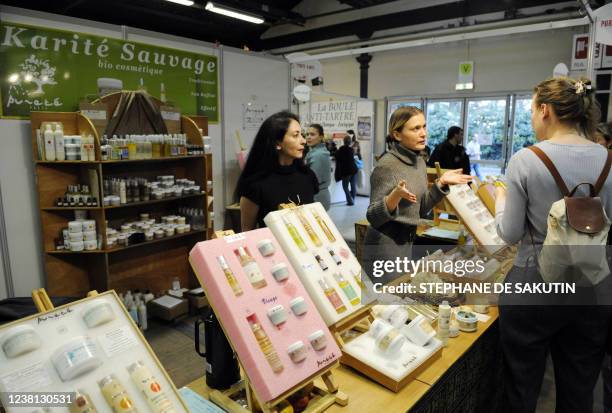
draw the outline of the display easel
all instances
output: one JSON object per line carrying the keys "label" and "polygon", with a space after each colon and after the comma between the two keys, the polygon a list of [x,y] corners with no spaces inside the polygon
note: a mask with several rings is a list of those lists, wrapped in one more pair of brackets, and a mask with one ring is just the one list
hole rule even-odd
{"label": "display easel", "polygon": [[[52,310],[55,308],[48,295],[44,288],[39,288],[41,289],[36,289],[32,291],[31,295],[35,305],[38,311],[42,313]],[[87,293],[87,297],[94,297],[98,295],[98,293],[95,289]]]}
{"label": "display easel", "polygon": [[[329,366],[304,380],[298,384],[272,400],[262,403],[258,398],[252,387],[239,358],[238,359],[243,375],[243,379],[226,391],[211,390],[209,399],[230,413],[246,413],[258,411],[259,409],[265,413],[274,413],[278,411],[276,407],[279,403],[313,382],[316,378],[321,378],[326,388],[319,387],[315,383],[312,392],[315,396],[304,411],[306,413],[318,413],[322,412],[334,404],[345,406],[348,404],[348,395],[340,391],[331,370],[339,366],[339,362],[337,361]],[[247,409],[238,403],[231,397],[243,391],[246,393],[247,403]],[[215,231],[213,238],[220,238],[235,235],[234,230],[227,230],[223,231]],[[220,318],[218,318],[223,331],[227,335]],[[209,303],[213,311],[216,311],[212,303]],[[203,284],[202,286],[206,294],[206,288]]]}
{"label": "display easel", "polygon": [[[433,208],[434,222],[435,226],[445,229],[457,231],[461,229],[462,222],[456,212],[446,198],[445,198]],[[440,166],[439,162],[435,162],[435,166],[436,174],[438,180],[446,170],[442,170]],[[455,216],[458,219],[442,218],[440,216],[441,214],[446,214]],[[438,208],[441,202],[444,206],[443,208]]]}

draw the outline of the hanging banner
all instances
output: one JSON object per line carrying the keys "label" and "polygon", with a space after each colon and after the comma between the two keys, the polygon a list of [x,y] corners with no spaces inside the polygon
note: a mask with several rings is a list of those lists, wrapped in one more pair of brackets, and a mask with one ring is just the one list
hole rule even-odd
{"label": "hanging banner", "polygon": [[0,92],[2,98],[1,117],[28,118],[31,111],[76,111],[80,100],[89,95],[104,93],[110,85],[127,90],[146,89],[151,95],[180,108],[182,113],[208,116],[210,122],[219,122],[218,62],[217,57],[100,36],[38,27],[3,21],[0,26]]}
{"label": "hanging banner", "polygon": [[351,100],[347,101],[339,101],[317,102],[312,102],[310,117],[310,122],[322,125],[326,133],[343,132],[356,129],[357,115],[357,101]]}

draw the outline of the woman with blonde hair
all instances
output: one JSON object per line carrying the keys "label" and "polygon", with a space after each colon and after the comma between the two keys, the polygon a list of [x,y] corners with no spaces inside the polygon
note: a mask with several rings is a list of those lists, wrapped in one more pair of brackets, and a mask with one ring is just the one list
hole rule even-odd
{"label": "woman with blonde hair", "polygon": [[[603,175],[608,156],[608,150],[594,142],[600,111],[593,87],[588,79],[574,80],[563,76],[543,81],[534,88],[531,121],[538,142],[531,148],[523,148],[510,159],[506,174],[507,189],[496,188],[496,226],[498,235],[510,245],[520,242],[513,268],[506,277],[505,283],[527,285],[543,285],[543,279],[538,269],[537,259],[548,230],[549,212],[553,203],[564,198],[554,176],[544,162],[543,153],[554,166],[567,188],[573,188],[582,183],[595,183],[603,176],[599,196],[608,217],[612,216],[612,177]],[[576,294],[501,294],[500,299],[500,336],[504,360],[505,387],[504,392],[504,410],[512,413],[535,412],[548,354],[552,357],[555,374],[556,396],[556,412],[590,412],[593,408],[593,391],[602,364],[605,342],[611,317],[610,304],[610,276],[593,286],[581,287],[576,283]],[[588,195],[588,186],[584,185],[577,188],[577,196]],[[572,255],[572,246],[567,244],[566,249]]]}
{"label": "woman with blonde hair", "polygon": [[468,183],[472,178],[468,175],[463,175],[461,169],[446,171],[428,190],[427,169],[423,155],[427,139],[426,121],[423,112],[418,108],[410,106],[397,109],[392,115],[389,122],[389,149],[379,160],[371,175],[371,193],[370,204],[367,211],[367,218],[370,224],[365,238],[364,255],[364,266],[369,277],[378,277],[377,282],[386,282],[401,274],[388,273],[381,276],[373,272],[373,260],[411,258],[413,242],[416,236],[416,229],[419,219],[427,214],[448,192],[448,185]]}

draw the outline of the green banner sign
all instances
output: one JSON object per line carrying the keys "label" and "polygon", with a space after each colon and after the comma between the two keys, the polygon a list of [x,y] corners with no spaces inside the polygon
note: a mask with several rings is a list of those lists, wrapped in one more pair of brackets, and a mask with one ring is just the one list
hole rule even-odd
{"label": "green banner sign", "polygon": [[146,89],[151,95],[173,104],[186,114],[207,115],[210,122],[217,122],[219,118],[218,57],[104,37],[7,22],[0,22],[0,91],[2,104],[0,117],[28,118],[30,111],[76,111],[80,100],[89,95],[97,95],[110,86],[129,90]]}

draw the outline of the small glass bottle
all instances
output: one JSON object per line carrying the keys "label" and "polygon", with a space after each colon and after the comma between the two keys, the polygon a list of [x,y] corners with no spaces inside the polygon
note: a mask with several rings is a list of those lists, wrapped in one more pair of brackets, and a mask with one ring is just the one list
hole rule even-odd
{"label": "small glass bottle", "polygon": [[307,247],[304,241],[297,230],[297,229],[290,221],[287,215],[284,215],[282,219],[284,223],[288,230],[291,237],[301,251],[307,251]]}
{"label": "small glass bottle", "polygon": [[155,136],[151,138],[152,140],[152,144],[151,142],[152,148],[152,158],[160,158],[162,155],[162,145],[158,136]]}
{"label": "small glass bottle", "polygon": [[337,240],[336,239],[331,231],[325,222],[322,218],[314,208],[311,208],[310,210],[312,214],[319,226],[322,230],[330,242],[334,242]]}
{"label": "small glass bottle", "polygon": [[73,403],[69,405],[69,409],[70,413],[97,413],[97,410],[93,404],[88,394],[81,390],[77,390],[74,394],[74,398]]}
{"label": "small glass bottle", "polygon": [[342,264],[342,262],[339,256],[336,254],[335,253],[331,247],[327,247],[327,249],[331,257],[335,262],[338,266]]}
{"label": "small glass bottle", "polygon": [[308,220],[303,213],[301,209],[296,209],[295,212],[299,219],[301,224],[306,232],[313,243],[314,245],[318,247],[322,245],[322,244],[319,238],[308,221]]}
{"label": "small glass bottle", "polygon": [[332,305],[337,313],[340,314],[346,311],[346,307],[343,303],[340,297],[334,288],[330,286],[324,278],[321,278],[318,282],[325,294],[329,301]]}
{"label": "small glass bottle", "polygon": [[366,287],[361,278],[362,276],[362,271],[361,271],[356,275],[351,269],[351,274],[354,280],[359,286],[362,289],[360,290],[365,290],[366,288]]}
{"label": "small glass bottle", "polygon": [[237,281],[233,273],[229,267],[223,255],[217,257],[217,260],[221,267],[231,288],[235,295],[235,296],[239,296],[243,294],[243,291]]}
{"label": "small glass bottle", "polygon": [[237,251],[241,264],[246,275],[252,285],[255,289],[259,289],[265,287],[267,283],[257,263],[248,252],[245,247],[239,247]]}
{"label": "small glass bottle", "polygon": [[358,305],[360,302],[360,298],[355,291],[351,284],[339,273],[335,273],[334,276],[339,286],[348,300],[352,305]]}
{"label": "small glass bottle", "polygon": [[327,269],[329,268],[327,265],[323,260],[320,255],[319,255],[315,252],[313,252],[313,254],[319,265],[323,271],[329,270]]}
{"label": "small glass bottle", "polygon": [[283,371],[284,367],[280,359],[269,338],[259,323],[254,313],[247,318],[247,319],[255,337],[266,359],[275,373],[279,373]]}

